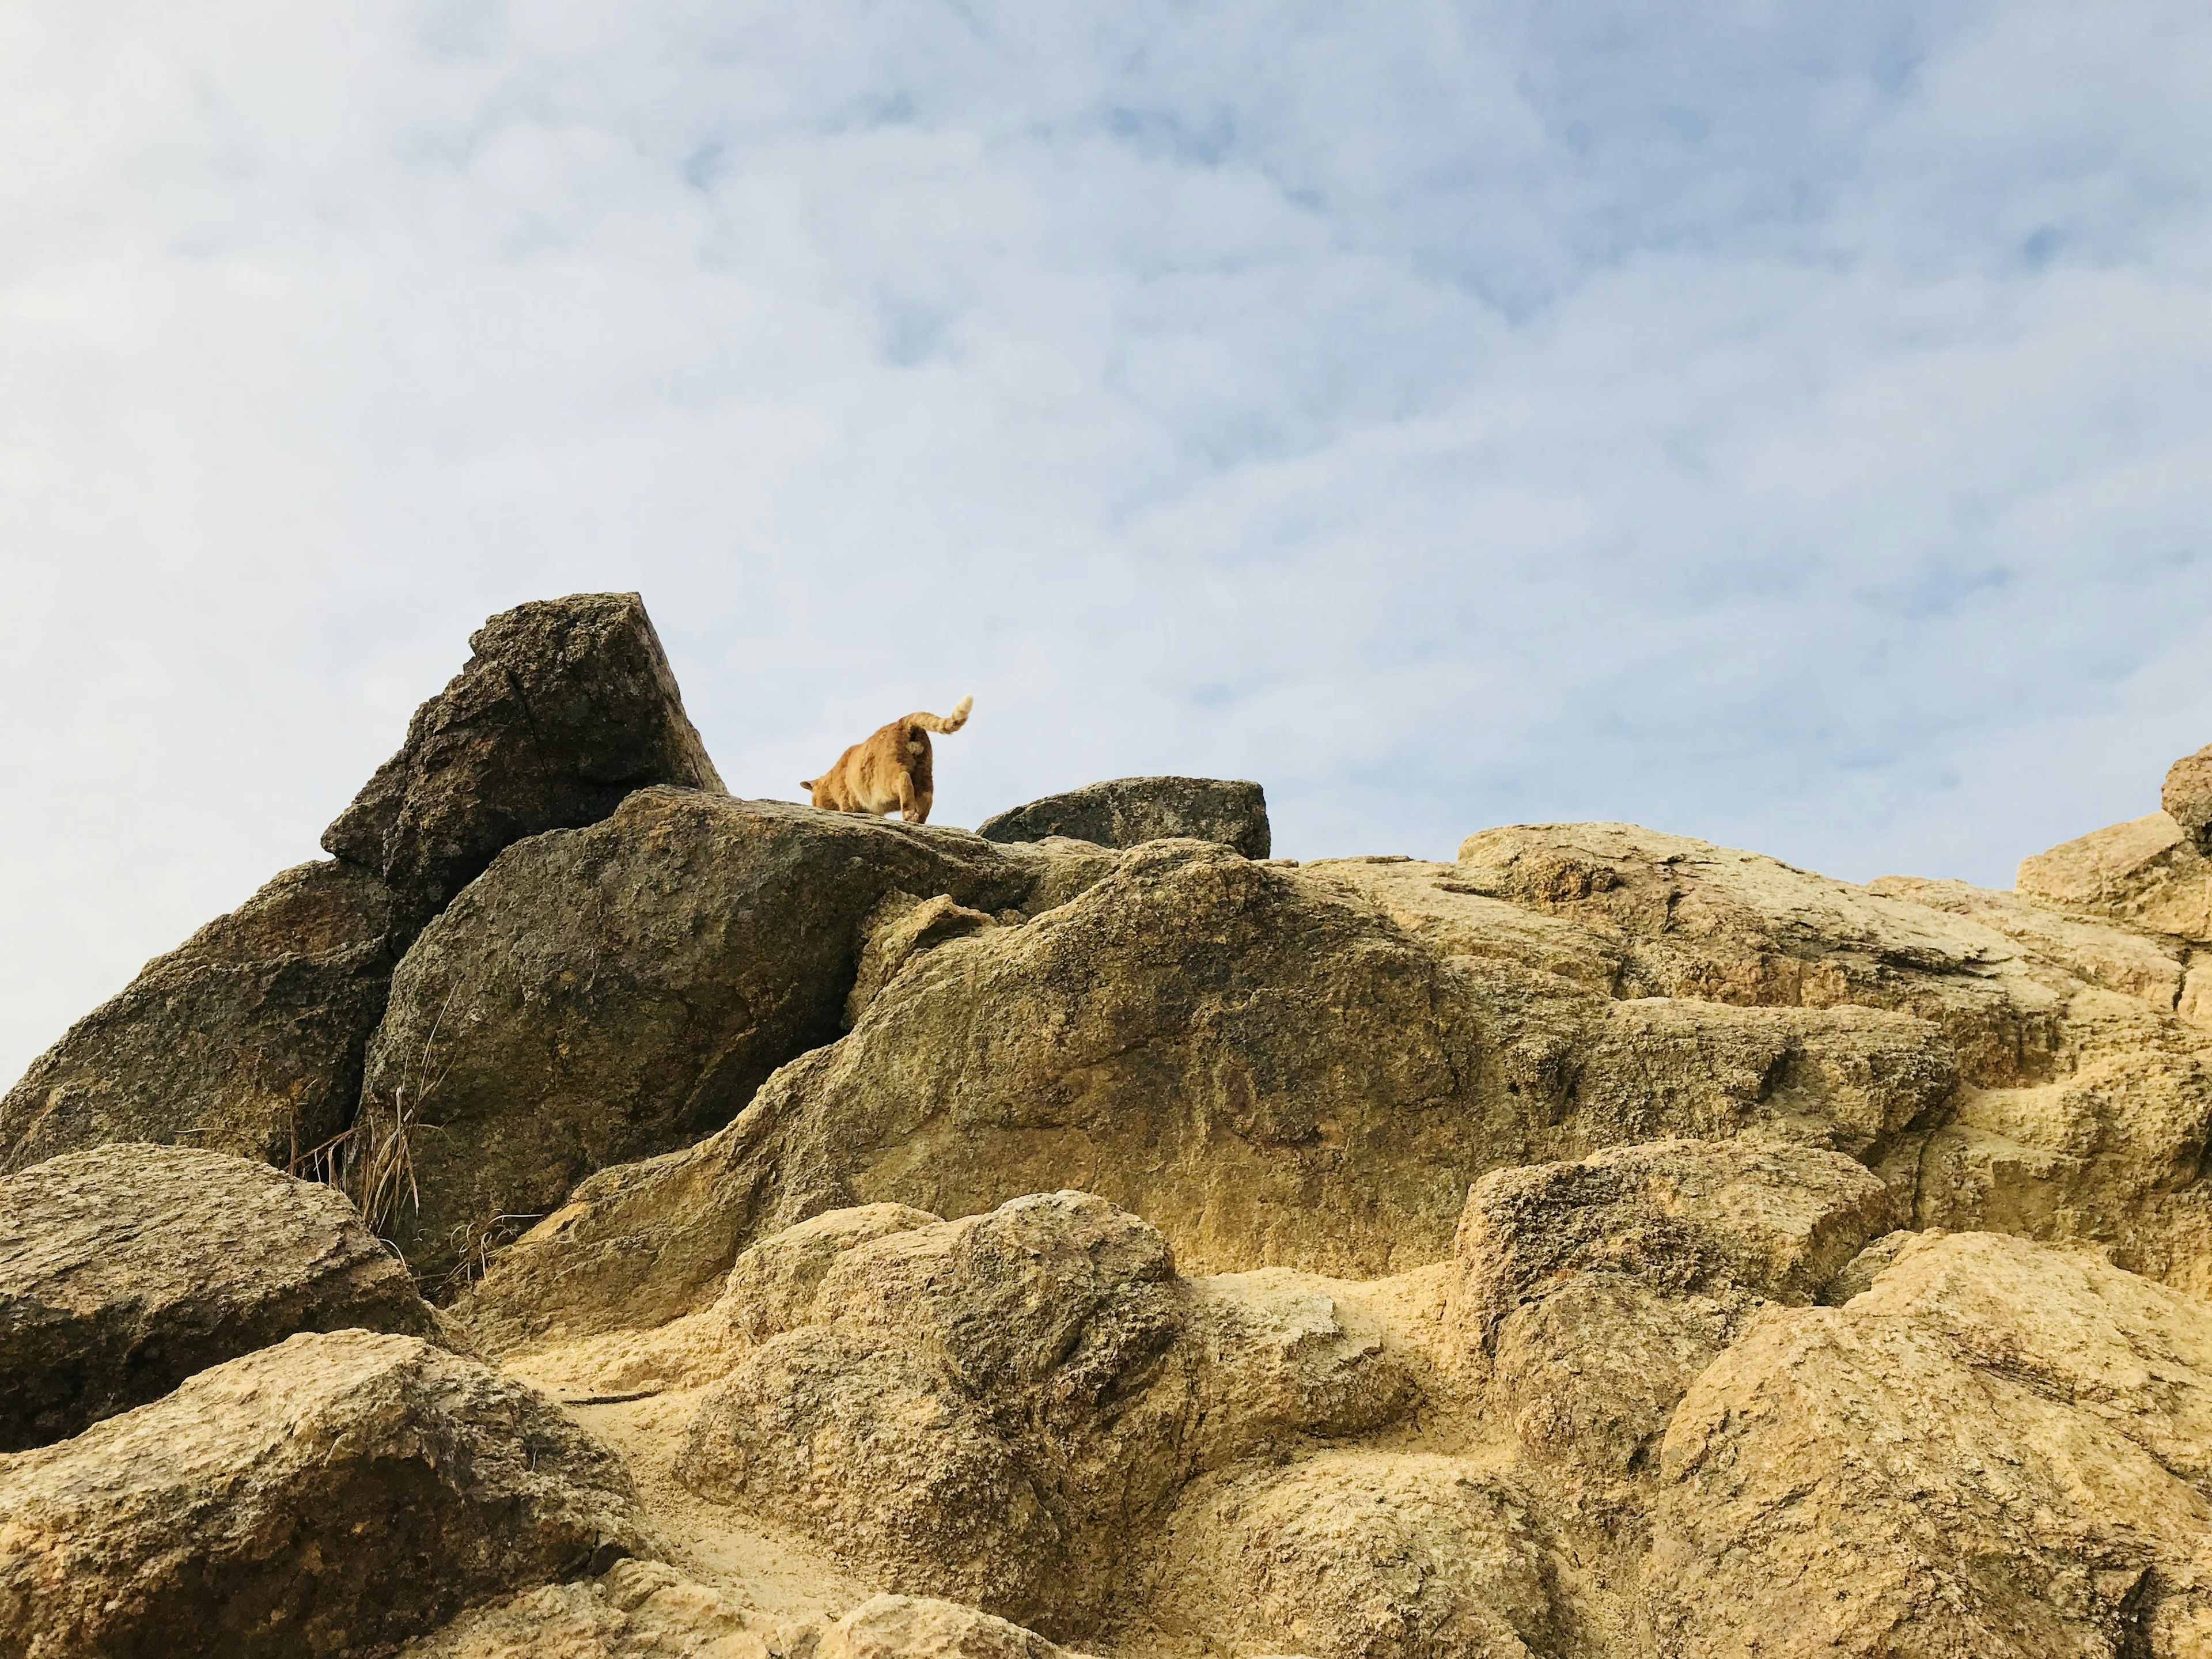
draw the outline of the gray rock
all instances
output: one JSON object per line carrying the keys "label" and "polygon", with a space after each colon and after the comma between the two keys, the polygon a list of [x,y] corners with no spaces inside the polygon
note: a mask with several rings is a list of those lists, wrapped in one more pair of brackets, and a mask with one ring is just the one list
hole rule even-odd
{"label": "gray rock", "polygon": [[340,1194],[238,1158],[172,1147],[122,1143],[61,1157],[0,1181],[0,1451],[13,1451],[76,1435],[94,1422],[161,1396],[196,1372],[307,1330],[362,1328],[433,1337],[434,1316],[402,1267],[377,1241]]}
{"label": "gray rock", "polygon": [[0,1100],[0,1173],[87,1146],[117,1141],[178,1142],[283,1165],[301,1163],[348,1125],[357,1101],[364,1045],[382,1015],[394,960],[391,896],[379,878],[341,863],[321,861],[284,871],[236,910],[205,926],[176,950],[151,962],[125,991],[78,1022]]}
{"label": "gray rock", "polygon": [[492,617],[471,638],[476,654],[444,691],[416,711],[405,743],[323,836],[339,862],[306,865],[282,873],[242,906],[152,963],[120,994],[79,1022],[0,1101],[0,1173],[85,1146],[116,1141],[179,1142],[326,1174],[332,1166],[329,1144],[349,1127],[360,1097],[363,1048],[383,1013],[392,967],[422,925],[511,842],[553,828],[596,822],[641,783],[671,782],[720,790],[638,596],[616,593],[533,603]]}
{"label": "gray rock", "polygon": [[428,919],[514,842],[551,829],[586,825],[605,817],[632,789],[664,782],[720,792],[723,787],[683,708],[680,693],[639,595],[618,592],[532,602],[493,617],[470,638],[473,656],[444,690],[416,709],[402,746],[323,835],[325,850],[384,877],[416,920]]}
{"label": "gray rock", "polygon": [[2181,826],[2200,852],[2212,853],[2212,744],[2174,763],[2165,780],[2161,793],[2161,808]]}
{"label": "gray rock", "polygon": [[1263,789],[1257,782],[1155,775],[1107,781],[1036,800],[986,818],[977,832],[995,842],[1033,842],[1054,835],[1123,849],[1155,839],[1186,837],[1225,843],[1252,860],[1270,856],[1271,835]]}
{"label": "gray rock", "polygon": [[1057,864],[1044,849],[1003,849],[971,835],[679,788],[638,791],[602,824],[532,838],[507,850],[415,943],[396,973],[389,1012],[368,1051],[352,1188],[370,1219],[400,1245],[419,1275],[446,1275],[561,1203],[580,1178],[612,1164],[672,1151],[728,1123],[777,1065],[836,1037],[856,976],[863,922],[890,891],[939,895],[988,912],[1020,904]]}
{"label": "gray rock", "polygon": [[0,1654],[67,1659],[381,1654],[487,1596],[606,1569],[623,1556],[653,1553],[622,1462],[528,1388],[415,1338],[357,1331],[305,1334],[200,1373],[166,1398],[99,1424],[73,1439],[0,1461]]}

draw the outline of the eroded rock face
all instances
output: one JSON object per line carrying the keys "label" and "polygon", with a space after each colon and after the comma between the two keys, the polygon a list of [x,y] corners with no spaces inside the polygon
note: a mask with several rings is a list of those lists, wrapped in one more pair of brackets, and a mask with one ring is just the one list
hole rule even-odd
{"label": "eroded rock face", "polygon": [[1180,1280],[1166,1242],[1155,1229],[1091,1194],[1066,1192],[1024,1197],[984,1216],[912,1226],[886,1206],[821,1218],[745,1253],[716,1312],[747,1342],[695,1416],[676,1473],[700,1493],[801,1529],[839,1557],[903,1590],[953,1597],[1054,1634],[1090,1631],[1117,1584],[1118,1553],[1192,1474],[1310,1437],[1368,1430],[1407,1409],[1413,1389],[1372,1334],[1348,1328],[1327,1295],[1293,1283]]}
{"label": "eroded rock face", "polygon": [[1446,1257],[1470,1177],[1485,1170],[1674,1133],[1726,1137],[1751,1128],[1863,1152],[1884,1145],[1948,1097],[1957,1076],[1948,1042],[1931,1021],[1863,1006],[1740,1008],[1661,999],[1623,1002],[1564,976],[1492,957],[1443,954],[1336,874],[1263,867],[1209,843],[1164,842],[1124,854],[1109,878],[1030,921],[949,939],[906,963],[843,1040],[784,1066],[730,1127],[680,1154],[593,1176],[562,1209],[506,1252],[467,1302],[474,1325],[494,1346],[659,1321],[703,1306],[744,1245],[823,1210],[882,1201],[961,1216],[1078,1177],[1159,1224],[1191,1272],[1238,1271],[1274,1264],[1363,1278]]}
{"label": "eroded rock face", "polygon": [[1200,1482],[1190,1489],[1159,1547],[1158,1585],[1140,1617],[1170,1639],[1206,1636],[1245,1654],[1298,1653],[1321,1659],[1520,1659],[1565,1650],[1540,1528],[1527,1498],[1509,1483],[1449,1457],[1347,1453]]}
{"label": "eroded rock face", "polygon": [[1753,1636],[1766,1656],[1941,1652],[2186,1655],[2212,1643],[2212,1587],[2203,1567],[2212,1537],[2206,1454],[2212,1422],[2212,1313],[2203,1303],[2081,1255],[1985,1233],[1911,1241],[1844,1308],[1770,1309],[1691,1388],[1675,1413],[1662,1449],[1653,1547],[1643,1573],[1661,1647],[1688,1656],[1742,1653]]}
{"label": "eroded rock face", "polygon": [[525,605],[491,617],[471,637],[471,658],[443,691],[416,709],[401,750],[385,763],[322,836],[325,851],[385,878],[416,924],[443,906],[510,843],[549,830],[587,825],[606,817],[629,792],[650,784],[672,784],[720,793],[723,786],[687,716],[660,643],[637,594],[585,594]]}
{"label": "eroded rock face", "polygon": [[2212,861],[2179,821],[2163,811],[2126,823],[2108,826],[2023,860],[2016,876],[2017,889],[2025,897],[2060,908],[2114,918],[2199,944],[2212,943]]}
{"label": "eroded rock face", "polygon": [[1255,860],[1270,856],[1271,832],[1262,787],[1257,782],[1170,776],[1115,779],[1034,801],[986,818],[977,832],[994,842],[1028,842],[1057,836],[1122,849],[1164,838],[1188,838],[1224,843]]}
{"label": "eroded rock face", "polygon": [[176,950],[149,963],[127,989],[80,1021],[0,1099],[0,1172],[112,1140],[176,1143],[303,1169],[352,1119],[366,1042],[382,1015],[395,951],[391,896],[378,878],[336,861],[300,866],[276,877],[238,909],[205,926]]}
{"label": "eroded rock face", "polygon": [[201,1372],[166,1398],[99,1423],[74,1439],[0,1460],[0,1651],[70,1659],[377,1653],[442,1623],[471,1601],[592,1571],[650,1548],[628,1476],[617,1459],[531,1390],[416,1338],[347,1331],[304,1335]]}
{"label": "eroded rock face", "polygon": [[701,1407],[677,1472],[693,1488],[803,1528],[841,1556],[879,1571],[895,1589],[949,1596],[1047,1630],[1085,1623],[1106,1587],[1090,1559],[1114,1526],[1125,1527],[1165,1496],[1177,1473],[1173,1431],[1182,1401],[1148,1398],[1165,1352],[1183,1329],[1170,1253],[1158,1232],[1093,1196],[1069,1193],[1026,1198],[989,1215],[898,1231],[842,1252],[829,1267],[814,1303],[818,1319],[769,1338]]}
{"label": "eroded rock face", "polygon": [[1644,1462],[1685,1389],[1727,1346],[1750,1316],[1768,1303],[1808,1304],[1871,1239],[1892,1230],[1893,1206],[1882,1182],[1846,1157],[1813,1148],[1671,1141],[1601,1152],[1582,1162],[1497,1171],[1471,1192],[1458,1236],[1454,1312],[1471,1342],[1489,1359],[1494,1396],[1527,1456],[1601,1495]]}
{"label": "eroded rock face", "polygon": [[410,1278],[338,1193],[240,1158],[178,1148],[125,1143],[66,1155],[0,1181],[0,1452],[47,1443],[164,1395],[196,1372],[302,1332],[357,1328],[433,1337],[439,1332]]}
{"label": "eroded rock face", "polygon": [[434,1279],[562,1204],[579,1179],[607,1165],[678,1147],[728,1122],[775,1066],[836,1036],[860,955],[863,921],[894,891],[944,894],[989,912],[1018,906],[1060,876],[1060,861],[1037,848],[1011,854],[968,834],[661,787],[634,792],[603,823],[534,837],[509,849],[421,935],[395,973],[389,1011],[368,1053],[362,1115],[372,1146],[404,1145],[413,1174],[406,1205],[365,1203],[422,1275]]}

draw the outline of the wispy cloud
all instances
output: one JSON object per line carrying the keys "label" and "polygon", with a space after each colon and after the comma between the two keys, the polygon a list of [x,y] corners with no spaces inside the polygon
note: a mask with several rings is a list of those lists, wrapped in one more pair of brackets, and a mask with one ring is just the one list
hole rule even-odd
{"label": "wispy cloud", "polygon": [[8,1075],[136,966],[312,844],[492,609],[583,586],[644,590],[721,769],[739,792],[781,795],[887,713],[976,694],[976,720],[945,754],[939,815],[958,823],[1044,790],[1129,770],[1221,771],[1267,782],[1285,851],[1449,851],[1466,830],[1519,817],[1628,817],[1858,877],[1898,867],[2003,884],[2019,855],[2153,804],[2164,762],[2212,737],[2212,18],[2201,5],[1116,6],[608,3],[79,8],[33,2],[0,20],[0,489],[9,581],[0,632],[11,811],[0,820],[0,1073]]}

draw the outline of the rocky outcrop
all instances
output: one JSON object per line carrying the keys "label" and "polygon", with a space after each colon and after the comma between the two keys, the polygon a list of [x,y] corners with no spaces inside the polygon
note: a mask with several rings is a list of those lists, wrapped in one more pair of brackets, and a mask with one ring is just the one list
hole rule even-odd
{"label": "rocky outcrop", "polygon": [[1843,1308],[1770,1309],[1692,1384],[1675,1413],[1661,1451],[1654,1542],[1642,1574],[1659,1649],[1690,1658],[1756,1650],[1768,1656],[1914,1653],[2191,1654],[2212,1644],[2212,1475],[2205,1454],[2212,1418],[2212,1310],[2084,1255],[1986,1234],[1917,1240]]}
{"label": "rocky outcrop", "polygon": [[634,789],[657,783],[720,792],[723,786],[688,717],[658,637],[637,594],[616,592],[529,603],[491,617],[471,638],[471,657],[445,690],[416,710],[401,750],[382,766],[321,838],[326,852],[382,877],[416,925],[441,908],[509,844],[551,829],[585,826],[605,817]]}
{"label": "rocky outcrop", "polygon": [[384,1012],[392,968],[423,923],[509,843],[552,828],[595,823],[640,785],[672,782],[719,792],[721,787],[690,721],[638,596],[617,593],[535,603],[493,617],[471,640],[476,654],[445,691],[417,709],[404,744],[323,836],[338,862],[305,865],[280,874],[245,904],[149,964],[121,994],[79,1022],[0,1101],[0,1172],[88,1146],[125,1140],[179,1142],[325,1176],[352,1148],[339,1148],[360,1100],[364,1048]]}
{"label": "rocky outcrop", "polygon": [[2212,854],[2212,744],[2172,763],[2162,785],[2160,805],[2165,814],[2172,818],[2201,853]]}
{"label": "rocky outcrop", "polygon": [[649,1546],[629,1478],[617,1460],[531,1390],[415,1338],[349,1331],[301,1336],[202,1372],[164,1399],[101,1422],[73,1439],[0,1461],[0,1654],[52,1659],[379,1653],[439,1626],[474,1600],[605,1567]]}
{"label": "rocky outcrop", "polygon": [[1059,898],[1057,885],[1109,867],[1092,848],[1068,859],[1041,848],[1002,849],[967,833],[659,787],[635,792],[603,823],[532,837],[504,853],[416,942],[395,974],[389,1010],[367,1057],[354,1190],[420,1274],[434,1280],[475,1266],[485,1249],[561,1206],[578,1180],[608,1165],[684,1146],[728,1122],[776,1066],[836,1036],[862,952],[863,925],[888,894],[927,892],[988,913]]}
{"label": "rocky outcrop", "polygon": [[80,1021],[0,1099],[0,1172],[107,1141],[174,1142],[296,1168],[319,1167],[316,1155],[349,1123],[357,1100],[364,1048],[383,1012],[395,954],[391,898],[380,880],[343,864],[326,860],[283,872],[235,911],[205,926],[176,950],[150,963],[126,990]]}
{"label": "rocky outcrop", "polygon": [[1263,789],[1252,781],[1166,776],[1115,779],[1039,799],[986,818],[977,832],[994,842],[1034,842],[1057,836],[1122,849],[1163,838],[1188,838],[1224,843],[1255,860],[1268,858],[1273,846]]}
{"label": "rocky outcrop", "polygon": [[357,1328],[437,1338],[434,1317],[404,1270],[337,1192],[237,1158],[177,1148],[125,1143],[64,1156],[0,1181],[0,1452],[73,1437],[94,1422],[159,1397],[200,1370],[303,1332]]}
{"label": "rocky outcrop", "polygon": [[1751,1127],[1862,1152],[1881,1146],[1950,1096],[1956,1077],[1948,1042],[1931,1021],[1864,1007],[1733,1008],[1664,1000],[1618,1001],[1583,984],[1495,956],[1443,953],[1331,868],[1312,873],[1256,866],[1216,845],[1161,842],[1123,855],[1111,877],[1024,926],[980,930],[921,953],[878,994],[850,1035],[782,1068],[730,1127],[680,1154],[599,1173],[503,1255],[466,1304],[475,1328],[495,1346],[665,1320],[705,1305],[743,1246],[822,1210],[884,1201],[958,1216],[1078,1176],[1124,1208],[1157,1218],[1189,1270],[1204,1273],[1280,1265],[1364,1277],[1446,1257],[1470,1179],[1486,1170],[1673,1133],[1729,1135]]}

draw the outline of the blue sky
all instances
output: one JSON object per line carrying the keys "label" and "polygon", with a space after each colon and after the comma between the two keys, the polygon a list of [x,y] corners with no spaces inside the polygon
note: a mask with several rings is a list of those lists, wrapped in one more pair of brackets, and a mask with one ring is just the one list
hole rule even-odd
{"label": "blue sky", "polygon": [[583,587],[643,590],[709,745],[735,791],[780,797],[882,719],[975,695],[975,719],[941,751],[939,818],[953,823],[1092,777],[1170,769],[1262,780],[1285,853],[1450,852],[1471,830],[1532,818],[1626,817],[1859,879],[1894,869],[2006,885],[2021,855],[2154,805],[2164,766],[2212,731],[2212,9],[2191,3],[1498,5],[500,3],[84,8],[28,0],[0,13],[0,678],[12,810],[0,824],[0,1075],[15,1071],[148,957],[301,858],[496,608]]}

